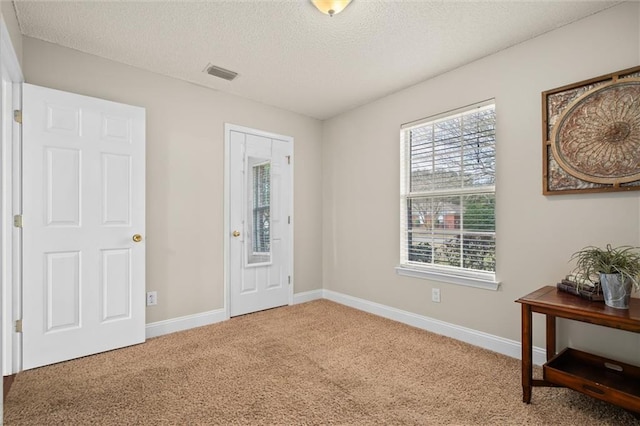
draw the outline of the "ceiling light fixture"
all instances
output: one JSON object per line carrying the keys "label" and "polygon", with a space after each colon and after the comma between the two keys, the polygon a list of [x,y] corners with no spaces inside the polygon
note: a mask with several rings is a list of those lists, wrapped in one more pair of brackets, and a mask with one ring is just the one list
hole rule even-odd
{"label": "ceiling light fixture", "polygon": [[310,0],[316,8],[323,13],[329,15],[331,18],[334,15],[339,13],[347,7],[352,0]]}

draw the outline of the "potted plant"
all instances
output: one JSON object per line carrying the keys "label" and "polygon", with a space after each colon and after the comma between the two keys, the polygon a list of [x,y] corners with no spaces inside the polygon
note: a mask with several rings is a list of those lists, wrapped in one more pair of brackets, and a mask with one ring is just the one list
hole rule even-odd
{"label": "potted plant", "polygon": [[589,282],[595,282],[599,279],[606,305],[620,309],[628,309],[631,292],[640,290],[640,253],[639,248],[628,246],[622,246],[614,248],[609,244],[603,249],[593,246],[588,246],[573,254],[570,260],[577,260],[574,273],[580,278]]}

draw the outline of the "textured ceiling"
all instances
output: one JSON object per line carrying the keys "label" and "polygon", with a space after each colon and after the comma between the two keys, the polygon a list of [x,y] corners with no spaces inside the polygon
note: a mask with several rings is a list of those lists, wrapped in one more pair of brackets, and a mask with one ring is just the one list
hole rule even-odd
{"label": "textured ceiling", "polygon": [[[29,36],[289,110],[320,119],[325,119],[609,7],[620,1],[402,1],[355,0],[342,13],[331,18],[318,12],[308,0],[273,1],[269,0],[136,2],[126,1],[84,1],[76,2],[19,0],[14,2],[22,34]],[[218,79],[203,72],[208,62],[238,72],[240,76],[231,82]]]}

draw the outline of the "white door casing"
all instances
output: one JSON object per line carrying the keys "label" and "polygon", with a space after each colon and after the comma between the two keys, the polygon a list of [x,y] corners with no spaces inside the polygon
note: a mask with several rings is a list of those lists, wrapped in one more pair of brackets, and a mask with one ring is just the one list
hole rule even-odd
{"label": "white door casing", "polygon": [[2,221],[0,228],[2,259],[0,263],[0,275],[2,282],[2,304],[3,308],[1,317],[2,323],[2,372],[10,374],[12,367],[10,353],[6,350],[11,347],[10,341],[14,334],[11,328],[12,320],[12,313],[10,309],[6,309],[8,304],[6,299],[10,299],[12,278],[12,246],[11,246],[13,230],[9,219],[11,215],[11,196],[12,177],[11,173],[12,149],[12,124],[13,86],[3,62],[1,72],[1,85],[0,114],[2,137],[2,148],[0,152],[0,185],[2,189],[2,198],[0,202]]}
{"label": "white door casing", "polygon": [[35,86],[23,84],[23,370],[143,342],[145,337],[145,242],[133,242],[133,234],[145,235],[145,109]]}
{"label": "white door casing", "polygon": [[21,131],[20,126],[13,118],[13,110],[21,110],[21,84],[24,79],[21,68],[4,20],[0,17],[0,59],[2,78],[2,119],[1,175],[0,179],[2,187],[1,208],[2,260],[1,272],[2,290],[2,352],[2,368],[4,376],[19,372],[21,361],[21,335],[14,330],[14,320],[20,317],[20,273],[21,261],[20,257],[21,231],[13,226],[13,215],[21,209],[20,178],[20,155]]}
{"label": "white door casing", "polygon": [[[0,318],[1,322],[0,333],[0,364],[3,374],[11,374],[13,367],[13,359],[11,355],[14,348],[11,342],[15,334],[10,327],[13,310],[11,304],[12,300],[13,268],[13,242],[14,234],[10,220],[13,204],[13,170],[12,166],[14,139],[17,135],[14,131],[12,116],[12,109],[19,104],[18,91],[14,89],[14,82],[20,82],[23,78],[21,70],[6,26],[3,18],[0,14],[0,136],[1,140],[0,149],[0,185],[2,189],[0,199],[0,281],[1,285],[0,294]],[[4,408],[3,401],[0,401],[0,425],[2,422]],[[0,390],[4,392],[2,380],[0,381]]]}
{"label": "white door casing", "polygon": [[228,202],[226,206],[229,213],[226,232],[228,256],[229,315],[234,316],[290,304],[293,290],[292,279],[292,170],[291,161],[293,146],[292,138],[231,125],[225,127],[228,157]]}

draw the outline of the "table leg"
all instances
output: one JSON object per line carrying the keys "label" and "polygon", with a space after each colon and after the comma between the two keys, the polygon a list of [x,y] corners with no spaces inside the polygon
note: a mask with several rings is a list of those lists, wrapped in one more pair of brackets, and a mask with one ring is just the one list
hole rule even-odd
{"label": "table leg", "polygon": [[546,315],[546,358],[549,362],[556,354],[556,317],[552,315]]}
{"label": "table leg", "polygon": [[522,355],[521,359],[522,367],[522,378],[523,398],[523,402],[530,403],[532,390],[532,377],[533,373],[532,362],[532,313],[531,308],[529,305],[522,303],[522,317],[521,321],[522,333],[521,339]]}

